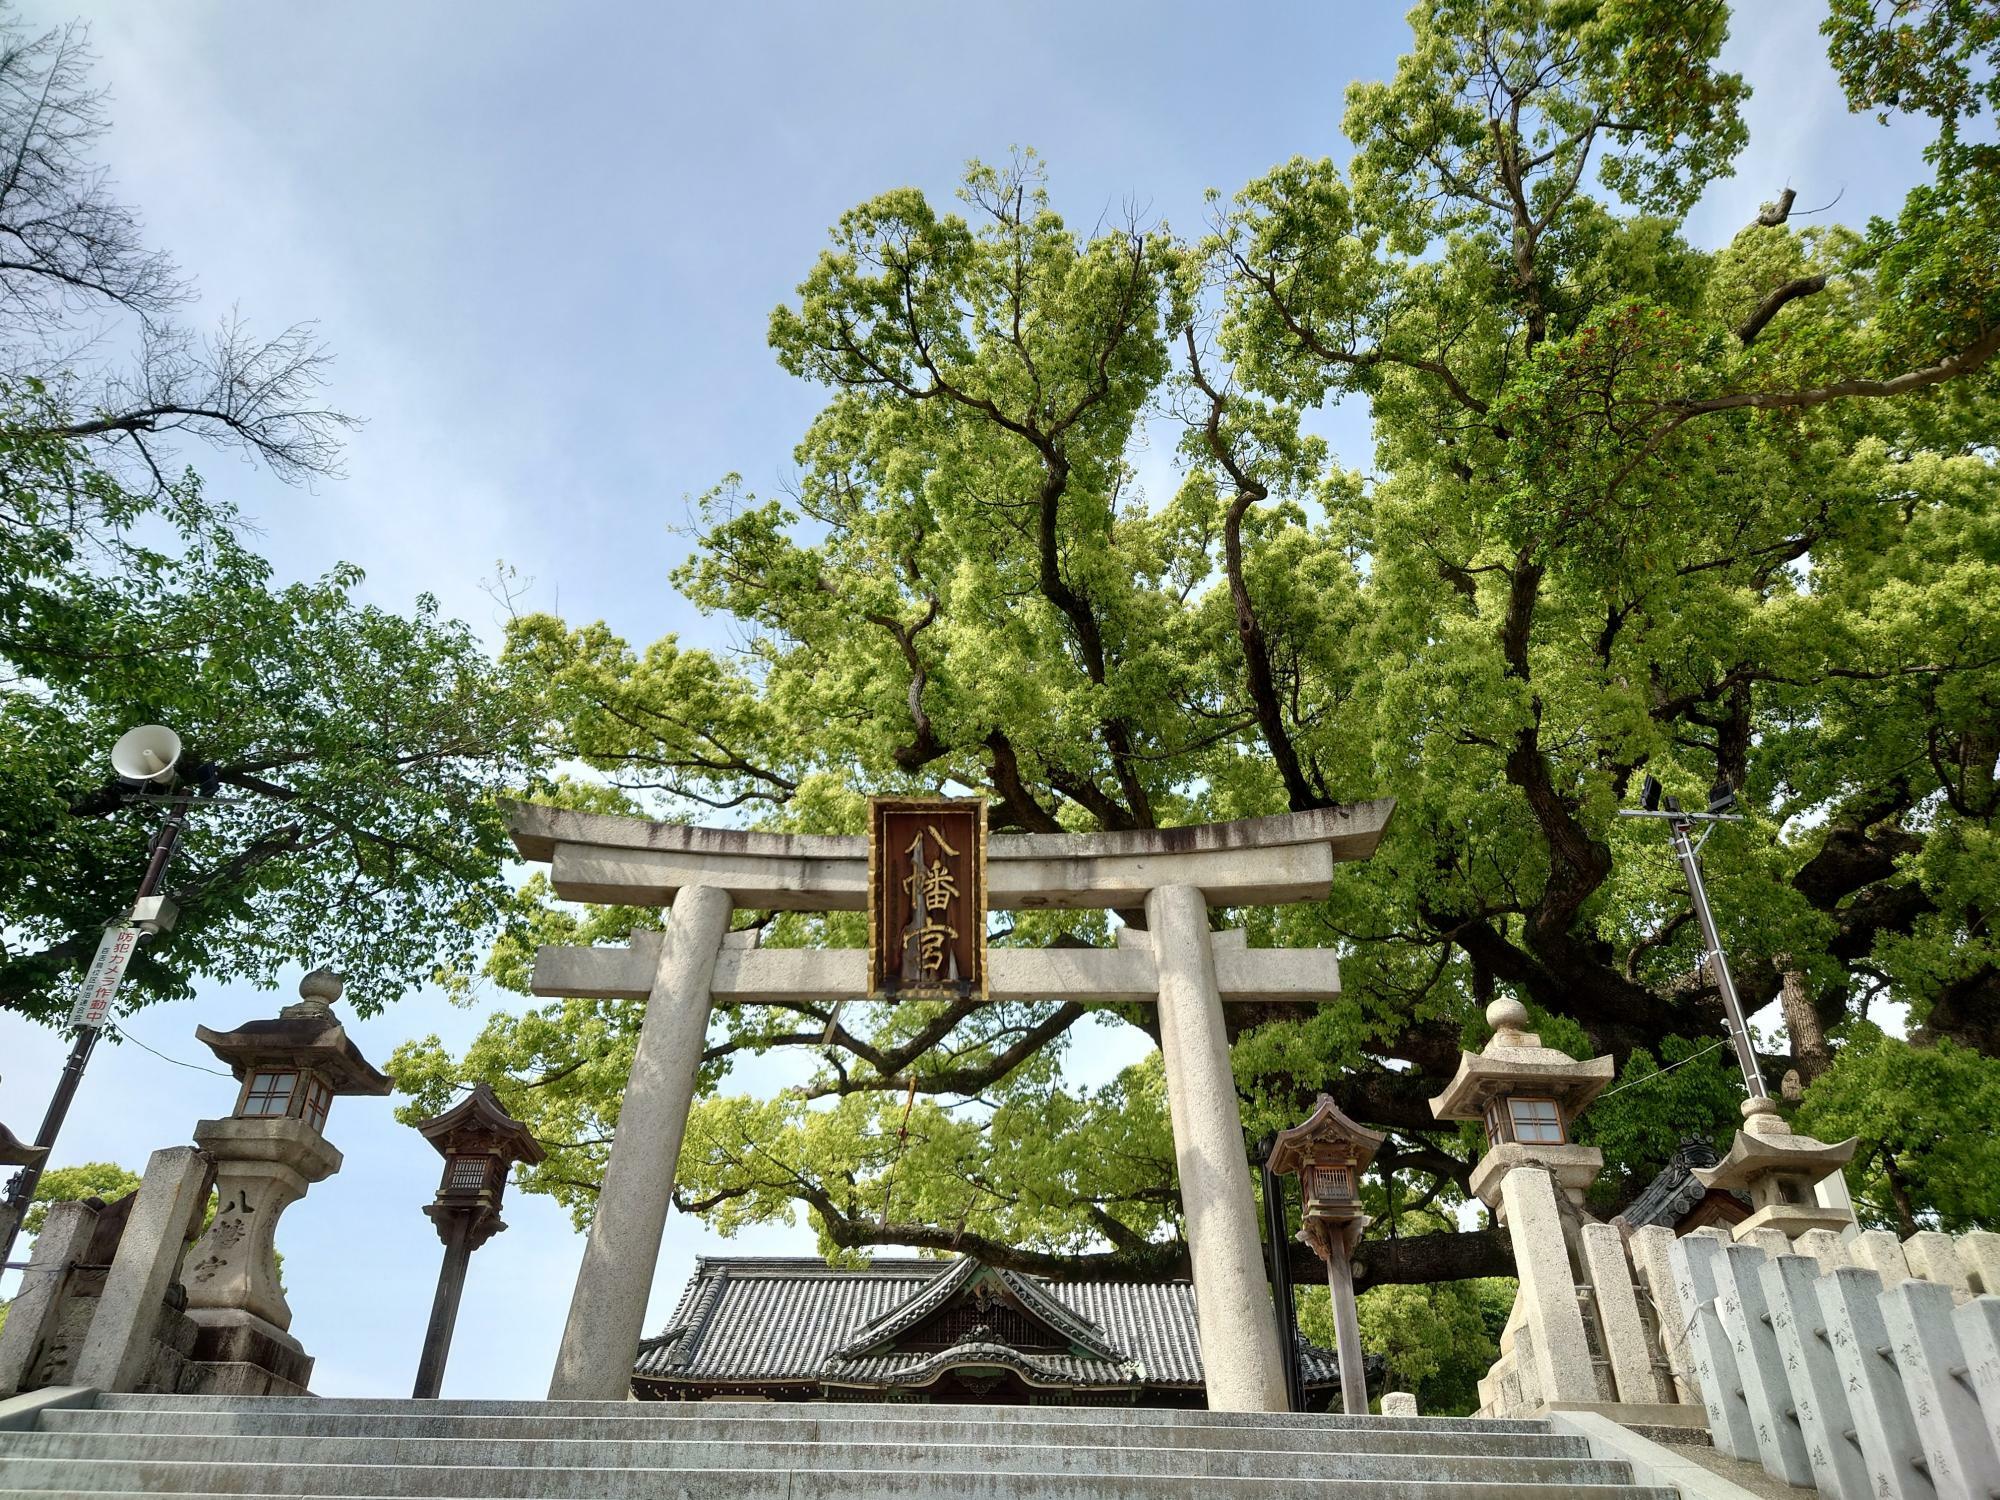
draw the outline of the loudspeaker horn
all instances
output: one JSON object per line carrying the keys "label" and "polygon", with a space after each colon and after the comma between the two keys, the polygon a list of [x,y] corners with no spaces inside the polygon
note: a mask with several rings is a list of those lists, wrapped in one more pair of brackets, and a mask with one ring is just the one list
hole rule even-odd
{"label": "loudspeaker horn", "polygon": [[171,782],[182,751],[181,739],[172,729],[161,725],[142,725],[128,731],[119,738],[111,752],[112,766],[120,778],[134,784],[166,784]]}

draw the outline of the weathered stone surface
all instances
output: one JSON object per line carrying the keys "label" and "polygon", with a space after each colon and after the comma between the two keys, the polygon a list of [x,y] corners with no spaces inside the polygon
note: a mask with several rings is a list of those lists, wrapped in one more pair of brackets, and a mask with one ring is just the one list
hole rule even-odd
{"label": "weathered stone surface", "polygon": [[1673,1400],[1671,1385],[1660,1378],[1639,1303],[1622,1236],[1614,1225],[1588,1222],[1581,1227],[1580,1238],[1618,1400],[1630,1404],[1656,1404]]}
{"label": "weathered stone surface", "polygon": [[1958,1307],[1954,1319],[1967,1362],[1969,1379],[1982,1411],[1990,1438],[2000,1447],[2000,1295],[1983,1295]]}
{"label": "weathered stone surface", "polygon": [[1757,1449],[1755,1425],[1744,1397],[1744,1377],[1740,1374],[1733,1342],[1726,1336],[1719,1310],[1721,1257],[1730,1237],[1718,1229],[1699,1229],[1675,1240],[1668,1253],[1679,1301],[1690,1313],[1691,1340],[1695,1355],[1697,1379],[1715,1447],[1726,1455],[1750,1462],[1762,1462]]}
{"label": "weathered stone surface", "polygon": [[1911,1272],[1900,1243],[1893,1234],[1882,1230],[1870,1230],[1861,1233],[1846,1243],[1852,1264],[1872,1270],[1878,1275],[1882,1289],[1886,1289],[1909,1277]]}
{"label": "weathered stone surface", "polygon": [[1989,1231],[1973,1231],[1960,1235],[1957,1246],[1961,1261],[1966,1268],[1969,1283],[1975,1292],[1984,1295],[2000,1295],[2000,1235]]}
{"label": "weathered stone surface", "polygon": [[[1158,980],[1149,944],[1111,949],[996,949],[990,952],[989,997],[998,1002],[1040,1000],[1055,996],[1099,1003],[1151,1003],[1157,996]],[[713,995],[718,1003],[772,1004],[862,997],[866,993],[866,952],[859,949],[771,949],[725,946],[717,959]],[[538,954],[531,982],[535,994],[568,997],[638,999],[648,995],[659,956],[660,932],[638,932],[629,947],[543,947]],[[1246,949],[1239,930],[1236,942],[1218,945],[1215,956],[1218,987],[1224,1002],[1269,1000],[1322,1001],[1340,994],[1337,956],[1330,950]]]}
{"label": "weathered stone surface", "polygon": [[706,1035],[712,979],[732,909],[728,893],[714,886],[694,885],[676,896],[607,1167],[568,1315],[549,1394],[552,1399],[619,1399],[627,1394]]}
{"label": "weathered stone surface", "polygon": [[0,1398],[41,1384],[32,1377],[50,1337],[55,1333],[70,1273],[68,1267],[82,1258],[95,1226],[99,1209],[82,1201],[50,1203],[41,1232],[34,1238],[30,1261],[0,1332]]}
{"label": "weathered stone surface", "polygon": [[1966,1268],[1950,1236],[1936,1231],[1922,1231],[1905,1239],[1902,1249],[1912,1276],[1948,1288],[1959,1302],[1967,1301],[1973,1295]]}
{"label": "weathered stone surface", "polygon": [[[1344,806],[1176,828],[1057,834],[995,834],[988,840],[989,863],[1242,850],[1255,851],[1300,844],[1325,843],[1342,861],[1370,858],[1385,831],[1395,799],[1380,799]],[[523,859],[549,863],[559,843],[716,856],[745,856],[776,860],[860,861],[866,865],[866,836],[803,835],[706,827],[614,814],[591,813],[521,802],[507,803],[510,832]]]}
{"label": "weathered stone surface", "polygon": [[1792,1394],[1785,1358],[1778,1345],[1759,1271],[1771,1259],[1761,1247],[1739,1243],[1726,1246],[1717,1265],[1720,1312],[1725,1333],[1732,1341],[1745,1400],[1753,1422],[1759,1459],[1767,1473],[1787,1484],[1810,1487],[1815,1481],[1801,1429],[1790,1420]]}
{"label": "weathered stone surface", "polygon": [[1867,1468],[1871,1494],[1889,1500],[1933,1500],[1937,1493],[1918,1465],[1923,1456],[1900,1373],[1888,1351],[1889,1337],[1880,1306],[1882,1293],[1879,1273],[1865,1266],[1851,1266],[1820,1277],[1816,1285],[1831,1349],[1847,1399],[1857,1443]]}
{"label": "weathered stone surface", "polygon": [[1813,1258],[1821,1272],[1827,1272],[1853,1263],[1848,1244],[1839,1233],[1830,1229],[1820,1228],[1806,1231],[1793,1242],[1793,1253]]}
{"label": "weathered stone surface", "polygon": [[2000,1457],[1972,1389],[1963,1378],[1968,1362],[1953,1319],[1956,1302],[1948,1286],[1912,1279],[1880,1294],[1881,1308],[1897,1366],[1901,1372],[1932,1482],[1942,1500],[1986,1500],[2000,1490]]}
{"label": "weathered stone surface", "polygon": [[153,1360],[165,1300],[187,1241],[205,1207],[214,1168],[209,1156],[194,1146],[181,1146],[152,1153],[76,1366],[75,1383],[110,1391],[133,1390]]}
{"label": "weathered stone surface", "polygon": [[1570,1265],[1555,1182],[1547,1171],[1529,1166],[1510,1171],[1499,1187],[1519,1279],[1518,1296],[1526,1301],[1525,1327],[1516,1335],[1517,1354],[1524,1335],[1531,1333],[1536,1381],[1542,1401],[1597,1401],[1610,1397],[1599,1386]]}
{"label": "weathered stone surface", "polygon": [[[1335,856],[1321,843],[1246,849],[1006,860],[989,858],[987,900],[992,909],[1104,909],[1139,905],[1148,891],[1173,881],[1194,884],[1214,906],[1269,905],[1323,898],[1330,888]],[[655,906],[670,902],[678,891],[696,883],[713,883],[728,891],[737,904],[760,909],[816,911],[861,910],[867,906],[866,860],[773,860],[738,854],[695,854],[599,848],[566,844],[557,844],[551,866],[551,888],[564,900]]]}
{"label": "weathered stone surface", "polygon": [[1387,1392],[1381,1399],[1381,1415],[1385,1417],[1415,1417],[1419,1415],[1417,1399],[1413,1393],[1403,1392]]}
{"label": "weathered stone surface", "polygon": [[1831,1349],[1816,1285],[1821,1271],[1818,1262],[1806,1256],[1787,1254],[1767,1260],[1758,1270],[1771,1322],[1771,1330],[1788,1376],[1791,1399],[1815,1485],[1834,1500],[1867,1500],[1871,1492],[1867,1467],[1860,1452],[1845,1436],[1853,1426],[1844,1386]]}
{"label": "weathered stone surface", "polygon": [[280,1216],[314,1184],[337,1172],[343,1157],[310,1123],[293,1117],[231,1118],[200,1121],[194,1131],[196,1142],[216,1161],[217,1215],[188,1256],[184,1274],[190,1312],[239,1308],[280,1329],[289,1328],[292,1316],[277,1268],[275,1238]]}
{"label": "weathered stone surface", "polygon": [[1646,1226],[1635,1231],[1630,1238],[1631,1262],[1651,1297],[1659,1333],[1673,1377],[1675,1399],[1683,1403],[1701,1404],[1702,1399],[1692,1341],[1692,1308],[1682,1304],[1669,1257],[1675,1235],[1665,1226]]}
{"label": "weathered stone surface", "polygon": [[1286,1397],[1266,1283],[1242,1128],[1207,923],[1207,900],[1193,886],[1167,886],[1149,893],[1145,905],[1159,979],[1159,1024],[1178,1174],[1186,1224],[1209,1406],[1220,1411],[1283,1411]]}

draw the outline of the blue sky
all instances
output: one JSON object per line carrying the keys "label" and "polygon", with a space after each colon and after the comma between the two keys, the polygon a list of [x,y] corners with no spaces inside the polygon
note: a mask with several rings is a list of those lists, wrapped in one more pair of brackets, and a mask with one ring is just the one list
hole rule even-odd
{"label": "blue sky", "polygon": [[[104,157],[154,238],[200,278],[204,319],[235,307],[262,328],[315,317],[337,353],[332,398],[368,423],[350,443],[347,480],[294,491],[226,458],[196,455],[213,489],[247,510],[281,575],[313,577],[339,559],[365,566],[369,599],[400,609],[425,590],[491,637],[502,611],[484,589],[502,559],[527,580],[521,604],[607,622],[637,644],[672,630],[705,642],[726,638],[671,591],[689,498],[733,470],[762,492],[781,485],[818,395],[779,371],[764,345],[767,315],[805,273],[838,213],[878,191],[909,184],[948,198],[965,161],[1031,145],[1046,157],[1056,207],[1078,226],[1136,211],[1194,231],[1210,186],[1229,191],[1291,154],[1345,154],[1337,128],[1345,83],[1388,74],[1407,35],[1400,4],[1130,3],[609,5],[432,4],[67,6],[35,2],[25,12],[38,25],[89,15],[115,122]],[[328,1394],[403,1394],[412,1378],[440,1248],[419,1208],[436,1185],[437,1158],[376,1099],[338,1101],[327,1131],[348,1164],[289,1212],[280,1233],[297,1334],[320,1362],[314,1388]],[[1814,30],[1823,7],[1805,0],[1743,5],[1726,60],[1750,78],[1752,145],[1736,176],[1712,189],[1690,227],[1701,242],[1724,241],[1787,183],[1851,224],[1898,207],[1923,140],[1847,114]],[[583,1242],[545,1200],[516,1196],[505,1233],[474,1258],[445,1395],[542,1395]],[[100,1050],[56,1157],[58,1163],[109,1158],[133,1166],[231,1104],[232,1084],[128,1046]],[[170,1057],[209,1066],[191,1032],[273,1013],[288,997],[217,984],[192,1003],[143,1011],[132,1032]],[[63,1053],[59,1039],[0,1016],[0,1120],[32,1135]],[[664,1320],[696,1254],[811,1249],[804,1227],[723,1240],[676,1218],[663,1247],[650,1327]],[[505,997],[464,1012],[419,993],[353,1032],[378,1063],[404,1038],[433,1031],[461,1043]],[[1366,465],[1366,426],[1346,411],[1326,422],[1343,463]],[[1130,1041],[1104,1033],[1094,1068],[1129,1055]]]}

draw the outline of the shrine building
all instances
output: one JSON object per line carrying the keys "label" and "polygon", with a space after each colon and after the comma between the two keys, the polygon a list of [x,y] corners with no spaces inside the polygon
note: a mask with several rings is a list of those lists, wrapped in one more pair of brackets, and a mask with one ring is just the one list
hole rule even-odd
{"label": "shrine building", "polygon": [[[699,1258],[667,1330],[641,1342],[630,1389],[643,1400],[901,1401],[997,1405],[1201,1407],[1206,1405],[1192,1282],[1058,1282],[986,1265],[976,1259],[879,1258],[854,1267],[831,1266],[819,1258]],[[1309,1410],[1340,1409],[1340,1376],[1333,1352],[1299,1342]]]}

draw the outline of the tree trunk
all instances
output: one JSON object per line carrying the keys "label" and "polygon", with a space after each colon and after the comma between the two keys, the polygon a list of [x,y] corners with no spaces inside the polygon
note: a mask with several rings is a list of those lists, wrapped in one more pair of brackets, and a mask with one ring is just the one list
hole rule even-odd
{"label": "tree trunk", "polygon": [[1810,992],[1806,972],[1785,966],[1782,971],[1780,1000],[1782,1012],[1802,1083],[1809,1085],[1832,1065],[1832,1053]]}

